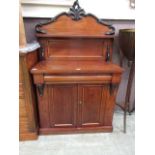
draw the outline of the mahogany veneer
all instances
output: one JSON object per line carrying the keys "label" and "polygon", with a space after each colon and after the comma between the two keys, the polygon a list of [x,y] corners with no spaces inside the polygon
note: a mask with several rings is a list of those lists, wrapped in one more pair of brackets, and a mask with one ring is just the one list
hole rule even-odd
{"label": "mahogany veneer", "polygon": [[108,132],[112,132],[112,121],[116,95],[123,69],[112,63],[112,49],[114,33],[114,28],[100,20],[92,14],[86,14],[83,9],[81,9],[77,0],[71,9],[69,13],[62,13],[46,23],[36,25],[36,35],[41,45],[40,56],[41,61],[36,64],[31,70],[32,76],[37,89],[39,121],[39,134],[61,133],[84,132],[96,132],[100,131]]}

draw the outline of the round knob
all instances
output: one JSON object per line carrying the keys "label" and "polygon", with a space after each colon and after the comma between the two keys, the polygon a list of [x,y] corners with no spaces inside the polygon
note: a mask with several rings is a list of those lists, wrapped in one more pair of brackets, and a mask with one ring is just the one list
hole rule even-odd
{"label": "round knob", "polygon": [[79,101],[80,106],[82,103],[82,101]]}

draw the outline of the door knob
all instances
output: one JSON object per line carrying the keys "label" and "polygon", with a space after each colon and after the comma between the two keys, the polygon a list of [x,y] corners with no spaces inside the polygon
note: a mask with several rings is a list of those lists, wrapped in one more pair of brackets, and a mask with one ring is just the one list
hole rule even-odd
{"label": "door knob", "polygon": [[79,101],[80,106],[82,103],[82,101]]}

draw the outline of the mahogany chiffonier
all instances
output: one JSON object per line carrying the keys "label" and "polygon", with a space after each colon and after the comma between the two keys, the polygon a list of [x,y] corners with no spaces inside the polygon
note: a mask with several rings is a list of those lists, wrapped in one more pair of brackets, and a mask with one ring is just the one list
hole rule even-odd
{"label": "mahogany chiffonier", "polygon": [[64,133],[71,132],[95,132],[100,131],[107,132],[111,132],[113,128],[112,126],[112,122],[116,96],[118,87],[120,82],[123,69],[120,67],[112,63],[112,49],[114,34],[114,28],[100,20],[95,16],[91,14],[86,14],[84,10],[79,5],[78,1],[76,0],[68,13],[65,12],[60,14],[46,23],[36,25],[36,35],[41,46],[40,52],[41,60],[30,70],[33,75],[33,80],[37,90],[39,122],[39,134]]}

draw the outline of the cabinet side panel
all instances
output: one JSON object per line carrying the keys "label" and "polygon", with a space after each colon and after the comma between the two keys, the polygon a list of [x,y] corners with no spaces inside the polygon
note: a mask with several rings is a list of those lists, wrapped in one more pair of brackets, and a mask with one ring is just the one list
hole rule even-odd
{"label": "cabinet side panel", "polygon": [[104,125],[107,126],[112,126],[113,114],[114,114],[115,102],[117,92],[118,88],[118,84],[114,85],[112,85],[110,86],[109,84],[109,91],[107,91],[108,95],[107,93],[107,98],[105,107],[104,120]]}
{"label": "cabinet side panel", "polygon": [[46,128],[50,127],[49,120],[49,102],[50,98],[48,97],[48,93],[49,91],[47,86],[45,85],[44,89],[43,94],[44,95],[40,96],[38,91],[37,89],[38,101],[39,117],[39,124],[41,128]]}

